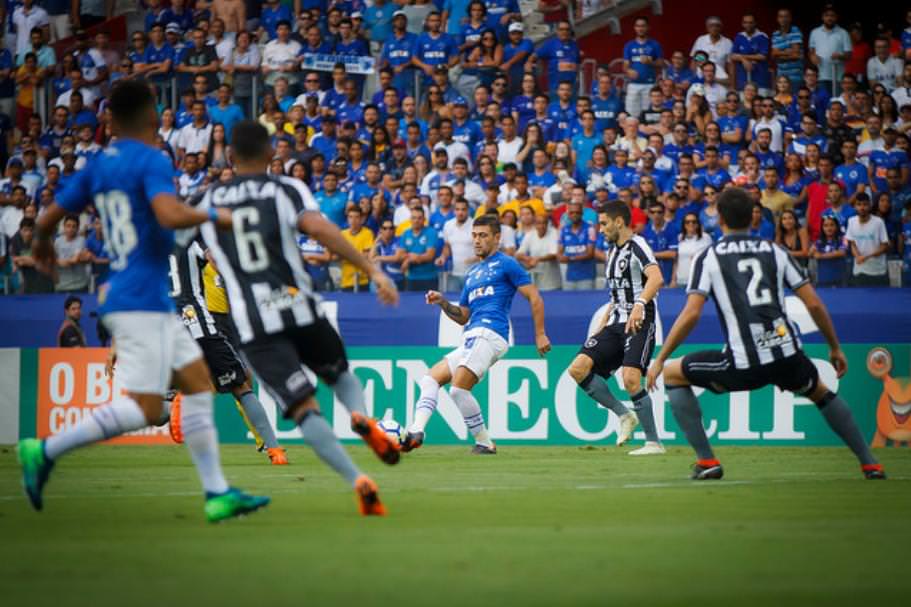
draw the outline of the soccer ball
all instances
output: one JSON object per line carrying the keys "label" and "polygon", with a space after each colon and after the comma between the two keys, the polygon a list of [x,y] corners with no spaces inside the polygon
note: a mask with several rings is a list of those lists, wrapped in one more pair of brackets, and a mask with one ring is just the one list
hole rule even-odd
{"label": "soccer ball", "polygon": [[405,430],[397,421],[390,419],[385,419],[378,422],[379,427],[389,436],[393,439],[400,445],[404,442],[406,434]]}

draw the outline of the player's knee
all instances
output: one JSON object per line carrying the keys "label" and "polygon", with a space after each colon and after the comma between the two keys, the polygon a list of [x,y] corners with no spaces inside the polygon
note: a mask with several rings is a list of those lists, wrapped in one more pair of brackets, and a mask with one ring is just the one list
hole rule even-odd
{"label": "player's knee", "polygon": [[296,424],[300,424],[308,415],[320,413],[318,402],[314,396],[311,396],[306,399],[288,407],[284,417],[293,420]]}
{"label": "player's knee", "polygon": [[638,393],[641,387],[641,370],[630,368],[625,368],[622,373],[624,388],[628,394],[632,395]]}
{"label": "player's knee", "polygon": [[672,387],[684,387],[690,384],[684,375],[682,370],[682,366],[678,359],[669,363],[665,366],[662,374],[665,386],[669,388]]}
{"label": "player's knee", "polygon": [[578,355],[572,362],[569,367],[568,372],[569,374],[577,384],[580,384],[591,374],[593,366],[592,360],[588,357],[583,355]]}

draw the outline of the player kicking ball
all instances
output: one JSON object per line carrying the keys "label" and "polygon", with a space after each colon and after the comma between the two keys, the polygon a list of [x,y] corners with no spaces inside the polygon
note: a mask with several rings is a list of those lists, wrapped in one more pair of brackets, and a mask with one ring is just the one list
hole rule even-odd
{"label": "player kicking ball", "polygon": [[[614,245],[606,256],[606,286],[610,294],[610,304],[596,332],[588,338],[568,369],[569,374],[586,393],[602,406],[618,414],[620,426],[616,443],[619,447],[629,441],[636,426],[641,423],[646,436],[646,444],[641,448],[631,451],[630,456],[662,454],[666,451],[658,439],[651,398],[642,387],[642,379],[655,347],[656,297],[663,283],[661,271],[647,242],[631,230],[631,211],[624,202],[614,201],[604,204],[599,213],[599,226],[605,238]],[[634,403],[635,412],[629,411],[611,392],[605,380],[621,366],[624,388]]]}
{"label": "player kicking ball", "polygon": [[116,141],[90,161],[85,169],[76,173],[38,220],[35,249],[36,260],[45,267],[53,267],[52,235],[64,213],[78,213],[93,203],[104,225],[105,248],[110,254],[111,279],[99,294],[101,320],[117,342],[119,378],[127,394],[115,396],[111,403],[95,408],[77,424],[45,440],[25,439],[19,443],[18,454],[22,467],[24,488],[34,509],[43,508],[43,490],[56,461],[70,451],[157,423],[163,415],[162,398],[172,383],[183,392],[183,426],[185,441],[202,483],[206,498],[204,509],[208,521],[215,522],[252,512],[268,504],[270,498],[247,495],[229,486],[223,475],[213,414],[212,382],[200,349],[176,315],[173,301],[168,296],[168,257],[175,244],[174,229],[193,227],[207,221],[225,228],[232,225],[230,210],[203,211],[182,205],[176,197],[172,167],[155,145],[158,122],[155,100],[145,83],[121,82],[112,89],[110,104]]}
{"label": "player kicking ball", "polygon": [[414,422],[408,431],[402,449],[410,451],[423,445],[426,426],[437,406],[440,387],[451,382],[450,393],[476,443],[471,453],[482,455],[496,454],[497,450],[487,431],[480,406],[470,391],[484,377],[484,373],[508,351],[509,313],[516,290],[529,300],[535,331],[535,342],[539,354],[543,356],[552,348],[545,332],[543,302],[529,275],[514,258],[499,252],[500,226],[497,216],[485,215],[473,221],[472,234],[474,253],[481,260],[468,271],[458,306],[448,302],[440,292],[430,290],[426,295],[426,303],[440,306],[445,314],[460,325],[467,325],[463,335],[463,344],[433,366],[420,382],[421,394],[416,406]]}
{"label": "player kicking ball", "polygon": [[[771,384],[805,397],[814,402],[828,424],[855,454],[867,479],[885,479],[884,469],[873,456],[846,403],[820,381],[818,370],[802,350],[797,327],[788,319],[784,310],[786,288],[792,290],[804,304],[829,345],[831,362],[840,378],[847,372],[847,363],[827,310],[810,283],[803,268],[780,245],[749,235],[753,203],[748,193],[740,188],[729,188],[718,197],[718,208],[724,237],[694,258],[687,287],[688,299],[647,375],[647,387],[654,389],[658,376],[662,373],[674,416],[698,458],[690,477],[696,480],[722,479],[723,469],[711,448],[703,426],[701,410],[691,386],[704,387],[716,393],[755,390]],[[697,324],[708,297],[715,299],[726,341],[725,349],[690,353],[665,365],[667,360]]]}

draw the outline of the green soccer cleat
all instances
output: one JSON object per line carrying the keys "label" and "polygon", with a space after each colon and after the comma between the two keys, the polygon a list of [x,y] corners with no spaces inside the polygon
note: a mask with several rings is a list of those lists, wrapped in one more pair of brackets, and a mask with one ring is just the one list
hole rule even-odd
{"label": "green soccer cleat", "polygon": [[266,506],[270,503],[270,497],[248,495],[237,489],[231,487],[227,492],[215,495],[207,494],[204,508],[207,520],[211,523],[217,523],[228,519],[246,515]]}
{"label": "green soccer cleat", "polygon": [[21,440],[17,447],[18,459],[22,468],[22,483],[31,504],[36,511],[41,511],[43,507],[43,498],[42,493],[54,464],[45,454],[43,440],[31,438]]}

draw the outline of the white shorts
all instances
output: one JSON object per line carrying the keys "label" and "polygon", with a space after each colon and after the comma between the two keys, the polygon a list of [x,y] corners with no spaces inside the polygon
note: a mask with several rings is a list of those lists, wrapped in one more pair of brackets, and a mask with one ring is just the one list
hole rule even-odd
{"label": "white shorts", "polygon": [[173,371],[182,369],[202,357],[201,349],[178,317],[170,312],[111,312],[103,317],[103,322],[114,338],[117,355],[116,370],[118,382],[129,392],[141,394],[165,394],[170,387]]}
{"label": "white shorts", "polygon": [[508,343],[497,333],[491,330],[482,328],[470,329],[463,336],[463,345],[446,355],[445,359],[449,367],[450,372],[453,376],[458,367],[466,367],[480,380],[491,366],[497,362],[508,350]]}

